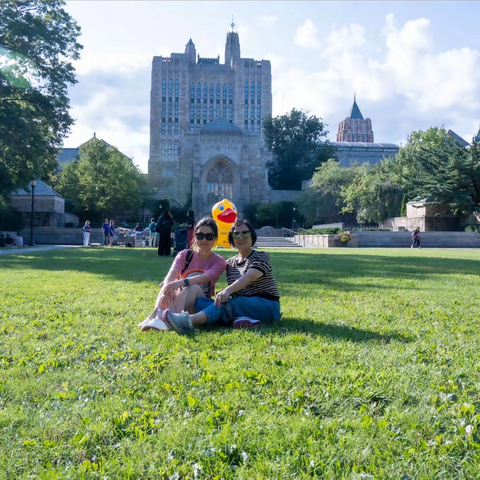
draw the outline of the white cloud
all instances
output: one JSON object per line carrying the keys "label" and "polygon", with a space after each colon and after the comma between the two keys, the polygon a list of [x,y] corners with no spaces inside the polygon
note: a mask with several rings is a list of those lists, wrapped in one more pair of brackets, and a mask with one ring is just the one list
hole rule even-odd
{"label": "white cloud", "polygon": [[[371,58],[361,50],[365,43],[364,27],[357,25],[349,25],[333,31],[324,41],[325,47],[320,55],[326,67],[314,73],[304,70],[286,70],[273,77],[274,114],[284,113],[294,107],[305,109],[328,120],[332,129],[347,114],[354,90],[363,104],[370,102],[369,111],[377,106],[386,109],[385,104],[396,103],[396,118],[412,126],[409,131],[422,128],[422,120],[436,126],[444,124],[450,128],[466,132],[475,117],[478,121],[480,105],[480,53],[470,48],[459,48],[439,52],[435,50],[429,21],[425,19],[408,21],[402,26],[397,26],[393,15],[387,15],[381,38],[383,44],[378,58]],[[306,39],[312,37],[312,29],[308,27],[301,43],[312,45]],[[388,127],[382,124],[384,130],[397,131],[398,125],[393,124]],[[372,118],[374,126],[380,124],[381,118]],[[371,116],[366,108],[362,110],[366,117]]]}
{"label": "white cloud", "polygon": [[335,55],[347,50],[351,50],[363,46],[365,42],[364,36],[365,30],[363,26],[352,24],[353,25],[344,26],[339,30],[334,29],[330,35],[326,39],[326,46],[324,51],[324,55]]}
{"label": "white cloud", "polygon": [[263,15],[260,19],[260,23],[268,25],[271,25],[276,22],[277,18],[277,16],[275,15]]}
{"label": "white cloud", "polygon": [[321,48],[321,43],[317,36],[317,29],[313,22],[309,18],[305,23],[298,27],[295,38],[295,43],[299,46],[303,48],[312,49],[317,49]]}
{"label": "white cloud", "polygon": [[94,54],[86,52],[82,54],[81,59],[74,63],[75,68],[78,75],[87,75],[93,72],[116,72],[120,74],[128,74],[145,67],[151,65],[153,56],[170,56],[172,49],[167,46],[161,46],[147,52],[134,52],[108,53]]}

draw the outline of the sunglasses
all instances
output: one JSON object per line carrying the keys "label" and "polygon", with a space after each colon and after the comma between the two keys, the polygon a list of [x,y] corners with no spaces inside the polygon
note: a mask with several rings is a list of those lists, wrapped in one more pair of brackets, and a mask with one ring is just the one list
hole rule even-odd
{"label": "sunglasses", "polygon": [[195,236],[197,240],[204,240],[211,241],[215,240],[215,235],[213,234],[209,234],[199,233],[201,232],[197,233],[196,232]]}
{"label": "sunglasses", "polygon": [[251,232],[233,232],[232,234],[232,238],[235,240],[237,240],[241,238],[244,239],[250,238],[251,236]]}

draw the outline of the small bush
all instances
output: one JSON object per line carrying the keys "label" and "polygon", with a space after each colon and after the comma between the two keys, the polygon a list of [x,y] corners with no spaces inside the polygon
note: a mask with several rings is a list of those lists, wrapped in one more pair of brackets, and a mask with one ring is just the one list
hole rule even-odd
{"label": "small bush", "polygon": [[480,233],[480,225],[473,224],[465,226],[465,232],[471,232]]}

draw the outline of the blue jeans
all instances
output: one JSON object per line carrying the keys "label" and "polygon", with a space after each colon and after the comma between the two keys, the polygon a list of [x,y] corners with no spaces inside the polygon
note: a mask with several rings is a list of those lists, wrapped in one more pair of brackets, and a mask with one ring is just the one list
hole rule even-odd
{"label": "blue jeans", "polygon": [[[228,301],[231,303],[234,318],[245,316],[250,318],[266,322],[278,321],[282,315],[280,308],[280,303],[275,301],[270,300],[259,297],[247,297],[241,296]],[[207,325],[213,325],[221,322],[222,313],[222,309],[215,306],[213,299],[203,297],[196,300],[194,307],[197,313],[201,311],[207,315]]]}

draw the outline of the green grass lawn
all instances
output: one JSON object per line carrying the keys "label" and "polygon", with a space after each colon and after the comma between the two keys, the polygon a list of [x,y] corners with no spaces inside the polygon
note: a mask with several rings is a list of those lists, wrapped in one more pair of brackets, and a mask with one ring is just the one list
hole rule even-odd
{"label": "green grass lawn", "polygon": [[137,325],[151,311],[159,284],[172,260],[158,257],[153,249],[74,249],[0,257],[0,478],[306,478],[480,478],[480,381],[479,342],[480,255],[477,251],[332,249],[271,251],[272,262],[282,295],[283,321],[256,331],[198,329],[194,336],[180,336],[173,332],[141,332]]}

